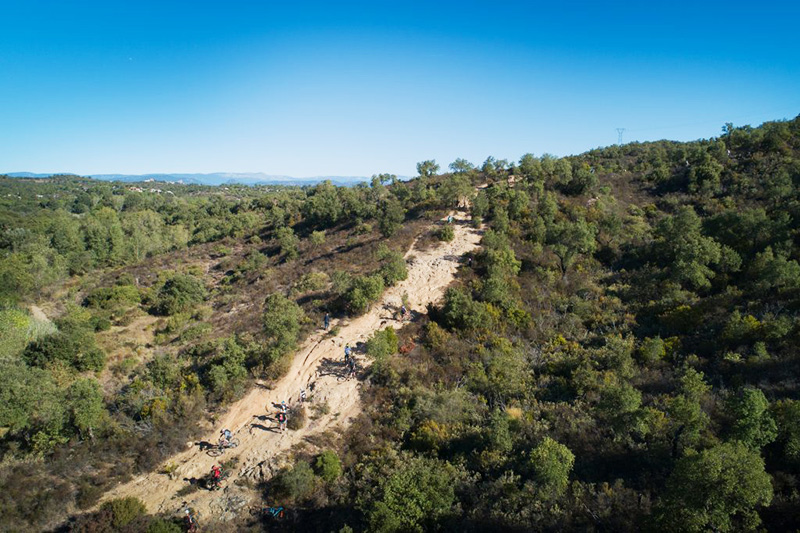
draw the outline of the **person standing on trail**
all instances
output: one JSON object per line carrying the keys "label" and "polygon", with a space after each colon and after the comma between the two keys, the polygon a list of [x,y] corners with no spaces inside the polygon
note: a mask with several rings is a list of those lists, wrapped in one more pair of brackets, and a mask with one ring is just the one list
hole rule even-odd
{"label": "person standing on trail", "polygon": [[306,398],[306,392],[305,388],[301,388],[300,393],[300,401],[301,403],[305,402]]}
{"label": "person standing on trail", "polygon": [[286,402],[285,400],[281,402],[281,407],[280,405],[281,411],[281,412],[285,414],[287,411],[287,407]]}
{"label": "person standing on trail", "polygon": [[329,329],[330,321],[330,316],[328,312],[326,312],[324,316],[324,321],[323,319],[324,325],[324,329],[327,330]]}
{"label": "person standing on trail", "polygon": [[344,360],[345,364],[347,364],[351,356],[351,349],[349,343],[348,343],[345,348],[344,353]]}
{"label": "person standing on trail", "polygon": [[285,412],[282,412],[278,414],[277,418],[279,425],[280,432],[281,431],[285,431],[286,429],[287,415]]}
{"label": "person standing on trail", "polygon": [[231,431],[227,429],[223,429],[220,433],[219,443],[220,447],[227,447],[229,444],[232,437]]}
{"label": "person standing on trail", "polygon": [[185,511],[184,522],[186,529],[187,533],[194,533],[198,530],[198,525],[196,517],[192,509],[188,508]]}
{"label": "person standing on trail", "polygon": [[220,466],[214,465],[211,470],[211,490],[213,490],[221,488],[222,475],[222,471]]}

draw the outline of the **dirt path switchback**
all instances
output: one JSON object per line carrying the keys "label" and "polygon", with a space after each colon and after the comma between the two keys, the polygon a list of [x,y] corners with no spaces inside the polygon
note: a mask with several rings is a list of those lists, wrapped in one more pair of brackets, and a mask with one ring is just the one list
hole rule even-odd
{"label": "dirt path switchback", "polygon": [[[481,232],[471,227],[467,215],[453,212],[455,239],[424,251],[416,250],[414,242],[406,254],[408,264],[408,278],[394,287],[387,289],[379,303],[363,316],[337,321],[332,319],[331,328],[339,327],[338,335],[330,338],[321,330],[311,335],[298,350],[287,374],[270,389],[261,384],[255,387],[242,399],[232,404],[220,418],[216,427],[203,437],[205,442],[216,443],[221,430],[228,427],[241,444],[218,458],[209,457],[205,451],[193,443],[187,450],[172,457],[164,463],[176,466],[172,476],[156,472],[140,476],[107,492],[102,500],[131,496],[139,497],[151,512],[176,513],[186,504],[200,511],[202,517],[224,520],[233,518],[260,497],[255,491],[235,483],[242,478],[257,480],[267,479],[273,475],[290,448],[326,431],[344,429],[360,411],[359,379],[345,380],[343,358],[345,344],[353,346],[365,341],[375,332],[386,327],[400,328],[402,324],[393,317],[404,293],[408,294],[412,312],[416,316],[426,313],[426,305],[439,300],[453,280],[461,257],[478,247]],[[306,406],[310,416],[314,411],[313,406],[328,404],[327,414],[310,421],[301,430],[280,432],[275,421],[276,409],[271,407],[285,400],[290,404],[297,403],[302,387],[308,392]],[[187,480],[203,478],[214,465],[238,456],[238,467],[232,472],[225,489],[211,492],[203,489],[179,496],[178,492],[188,484]],[[356,353],[360,372],[370,364],[363,353]]]}

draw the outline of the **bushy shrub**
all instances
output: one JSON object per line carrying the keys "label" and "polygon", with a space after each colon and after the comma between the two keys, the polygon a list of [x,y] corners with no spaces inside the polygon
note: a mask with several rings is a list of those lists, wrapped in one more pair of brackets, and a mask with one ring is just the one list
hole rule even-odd
{"label": "bushy shrub", "polygon": [[317,456],[315,463],[315,468],[317,475],[330,484],[337,479],[342,473],[341,463],[336,453],[331,450],[325,450]]}
{"label": "bushy shrub", "polygon": [[291,468],[282,470],[276,477],[275,482],[275,492],[281,499],[285,498],[291,502],[299,502],[305,500],[311,496],[316,489],[317,482],[317,478],[309,464],[304,461],[300,461]]}
{"label": "bushy shrub", "polygon": [[90,307],[109,310],[119,307],[128,307],[139,304],[141,300],[140,292],[134,285],[117,285],[113,287],[105,287],[96,289],[87,295],[83,302],[85,306]]}
{"label": "bushy shrub", "polygon": [[201,280],[192,275],[186,274],[177,274],[167,280],[158,293],[155,308],[156,312],[163,315],[173,315],[179,313],[188,311],[207,297],[207,291]]}
{"label": "bushy shrub", "polygon": [[419,532],[436,529],[436,523],[450,512],[455,499],[455,468],[449,464],[435,460],[411,456],[385,478],[381,479],[374,499],[365,506],[371,531],[404,532]]}
{"label": "bushy shrub", "polygon": [[287,226],[279,228],[276,232],[276,239],[281,251],[285,256],[287,260],[295,259],[299,254],[298,247],[299,243],[299,239],[291,228]]}
{"label": "bushy shrub", "polygon": [[448,224],[441,227],[436,233],[437,238],[441,241],[450,242],[454,240],[455,236],[454,230],[452,226]]}
{"label": "bushy shrub", "polygon": [[371,304],[378,300],[382,294],[384,289],[384,278],[379,274],[374,274],[370,276],[357,277],[353,280],[352,286],[345,297],[347,306],[351,313],[358,315],[362,314],[368,310]]}
{"label": "bushy shrub", "polygon": [[300,280],[296,283],[292,289],[292,293],[300,294],[315,291],[319,291],[325,289],[330,283],[330,277],[324,272],[310,272],[310,273],[303,275]]}
{"label": "bushy shrub", "polygon": [[185,529],[174,521],[160,518],[156,518],[150,522],[145,533],[182,533]]}
{"label": "bushy shrub", "polygon": [[491,319],[487,311],[486,304],[481,303],[474,300],[471,295],[462,289],[454,288],[448,288],[445,294],[445,302],[441,312],[443,321],[445,326],[452,329],[476,329],[482,327],[489,327],[491,324]]}
{"label": "bushy shrub", "polygon": [[290,409],[288,415],[287,427],[291,430],[298,430],[302,429],[305,425],[307,420],[307,413],[306,409],[304,405],[299,405]]}
{"label": "bushy shrub", "polygon": [[366,342],[366,350],[368,355],[377,360],[381,360],[398,352],[398,338],[393,328],[388,327],[383,330],[377,332]]}
{"label": "bushy shrub", "polygon": [[302,323],[306,318],[305,314],[299,305],[281,294],[274,293],[265,300],[265,310],[262,318],[263,330],[267,338],[267,345],[261,363],[269,365],[274,363],[290,352],[295,348]]}
{"label": "bushy shrub", "polygon": [[124,498],[114,499],[104,503],[101,509],[111,511],[112,515],[112,523],[115,528],[120,528],[128,524],[140,516],[145,515],[147,511],[143,502],[137,498],[133,497],[126,497]]}
{"label": "bushy shrub", "polygon": [[30,365],[44,368],[53,362],[62,361],[81,371],[91,370],[98,371],[102,370],[105,364],[105,354],[96,345],[92,331],[84,330],[74,330],[69,332],[59,332],[45,337],[28,345],[23,354],[23,359]]}
{"label": "bushy shrub", "polygon": [[390,250],[384,245],[378,248],[377,257],[382,262],[379,272],[383,279],[386,286],[390,287],[395,285],[399,281],[407,279],[408,273],[405,259],[402,254]]}

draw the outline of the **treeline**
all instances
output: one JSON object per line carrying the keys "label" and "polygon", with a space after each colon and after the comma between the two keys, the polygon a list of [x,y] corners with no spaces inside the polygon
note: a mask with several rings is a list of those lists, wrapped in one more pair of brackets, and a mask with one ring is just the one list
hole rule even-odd
{"label": "treeline", "polygon": [[[754,128],[726,126],[720,138],[690,143],[662,142],[616,146],[562,159],[526,156],[516,165],[489,160],[478,170],[462,160],[454,170],[493,182],[473,200],[472,214],[489,224],[481,249],[428,321],[405,328],[395,346],[416,345],[407,355],[377,358],[365,396],[367,408],[339,451],[345,474],[333,481],[311,476],[314,458],[302,459],[276,479],[285,503],[304,509],[305,528],[318,530],[419,531],[532,531],[686,531],[793,530],[800,527],[798,491],[800,427],[800,354],[796,349],[800,328],[800,249],[797,244],[800,221],[800,122],[799,118]],[[302,485],[287,482],[303,476]]]}

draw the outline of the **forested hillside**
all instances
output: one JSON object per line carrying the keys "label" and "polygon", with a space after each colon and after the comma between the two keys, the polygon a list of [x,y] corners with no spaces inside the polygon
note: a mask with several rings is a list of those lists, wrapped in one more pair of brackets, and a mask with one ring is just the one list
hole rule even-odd
{"label": "forested hillside", "polygon": [[[405,184],[383,174],[358,187],[265,188],[111,184],[65,177],[49,180],[0,179],[0,443],[5,474],[0,481],[0,531],[48,530],[95,504],[106,489],[134,474],[153,470],[200,431],[203,424],[245,393],[254,378],[280,379],[300,342],[329,312],[337,317],[364,314],[387,287],[406,277],[402,252],[420,232],[423,244],[451,238],[447,226],[432,234],[423,229],[469,197],[473,226],[487,225],[478,254],[463,259],[457,282],[440,303],[393,335],[377,332],[366,348],[374,360],[361,393],[365,410],[348,431],[324,452],[297,449],[289,466],[258,489],[292,511],[290,522],[264,523],[241,517],[238,530],[367,531],[503,530],[618,531],[794,530],[800,527],[800,398],[798,338],[800,334],[800,117],[755,128],[726,125],[720,138],[690,143],[661,142],[615,146],[565,158],[524,156],[515,164],[489,157],[480,168],[458,159],[444,175],[432,160],[418,164],[419,177]],[[147,516],[136,504],[112,503],[62,526],[70,531],[180,531],[171,516]],[[231,531],[231,523],[217,526],[211,520],[203,530]]]}
{"label": "forested hillside", "polygon": [[289,505],[305,507],[317,530],[405,531],[426,530],[680,531],[793,530],[800,526],[797,477],[800,458],[799,354],[800,254],[798,247],[800,164],[800,119],[752,128],[726,127],[719,139],[690,143],[659,142],[611,147],[564,159],[524,157],[512,168],[491,159],[479,170],[453,169],[494,183],[473,200],[473,214],[489,223],[482,249],[429,321],[406,329],[399,340],[417,339],[416,350],[376,366],[365,397],[369,410],[353,428],[341,453],[345,473],[336,482],[297,483],[309,466],[304,460],[275,480],[271,489]]}

